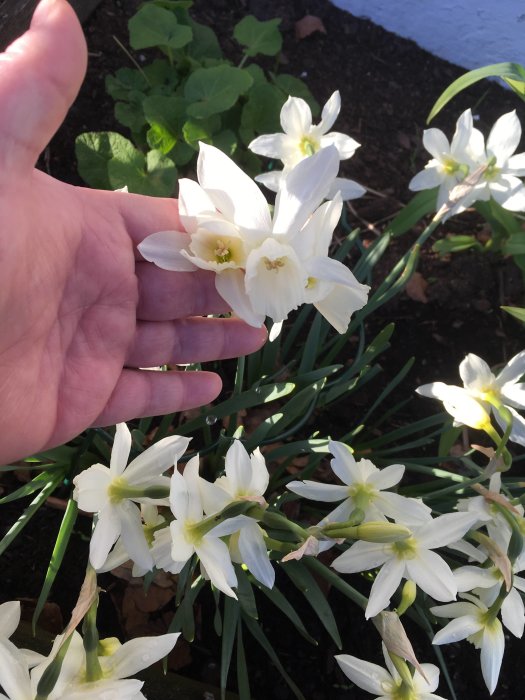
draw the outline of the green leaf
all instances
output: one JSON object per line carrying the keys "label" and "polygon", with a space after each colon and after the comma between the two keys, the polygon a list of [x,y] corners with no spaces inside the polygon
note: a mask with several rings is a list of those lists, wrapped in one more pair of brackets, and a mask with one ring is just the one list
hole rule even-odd
{"label": "green leaf", "polygon": [[248,673],[247,669],[246,656],[243,642],[242,627],[242,621],[239,617],[237,632],[237,656],[236,654],[237,681],[239,696],[240,700],[251,700],[251,696]]}
{"label": "green leaf", "polygon": [[424,190],[417,193],[392,221],[383,234],[384,236],[390,234],[395,237],[399,236],[408,231],[425,216],[436,211],[437,187],[429,190]]}
{"label": "green leaf", "polygon": [[262,591],[268,598],[292,623],[303,637],[312,644],[317,646],[318,642],[307,631],[300,617],[284,595],[274,586],[274,589],[269,589],[255,580],[254,583],[260,591]]}
{"label": "green leaf", "polygon": [[130,129],[132,132],[137,133],[141,131],[146,122],[141,104],[136,102],[116,102],[114,109],[115,118],[124,126]]}
{"label": "green leaf", "polygon": [[193,148],[197,150],[199,140],[210,144],[212,141],[212,135],[221,128],[221,120],[219,115],[214,115],[207,119],[190,119],[185,121],[182,127],[182,132],[185,142]]}
{"label": "green leaf", "polygon": [[128,94],[132,91],[144,92],[148,87],[148,83],[144,73],[136,69],[126,68],[119,68],[115,74],[106,76],[105,83],[106,90],[115,101],[120,100],[128,100]]}
{"label": "green leaf", "polygon": [[170,196],[174,193],[177,176],[177,170],[172,160],[157,150],[149,151],[146,157],[129,142],[130,147],[120,153],[109,161],[107,166],[111,189],[118,189],[126,186],[130,192],[155,196]]}
{"label": "green leaf", "polygon": [[525,308],[517,307],[501,306],[500,308],[515,318],[525,324]]}
{"label": "green leaf", "polygon": [[227,65],[221,65],[216,67],[206,68],[199,68],[192,73],[186,82],[184,89],[184,97],[191,103],[186,110],[189,117],[204,118],[226,111],[236,103],[239,97],[247,91],[253,83],[253,78],[247,71]]}
{"label": "green leaf", "polygon": [[504,62],[490,65],[477,69],[468,72],[453,82],[441,95],[433,106],[427,119],[427,124],[435,117],[452,98],[473,84],[485,78],[492,77],[500,77],[519,95],[521,99],[525,99],[525,68],[517,63]]}
{"label": "green leaf", "polygon": [[220,677],[221,699],[224,700],[226,693],[226,687],[229,669],[231,662],[234,641],[236,636],[237,624],[239,617],[239,603],[234,599],[229,596],[224,596],[224,619],[221,650],[221,672]]}
{"label": "green leaf", "polygon": [[76,501],[70,498],[67,505],[60,527],[53,550],[43,585],[36,604],[32,620],[33,635],[35,632],[36,625],[41,612],[48,598],[49,593],[61,566],[70,537],[77,518],[78,508]]}
{"label": "green leaf", "polygon": [[150,126],[147,137],[149,147],[158,150],[165,155],[172,150],[180,136],[185,118],[186,102],[183,98],[176,96],[153,95],[146,98],[143,103],[143,107],[145,118]]}
{"label": "green leaf", "polygon": [[0,557],[27,524],[40,507],[44,504],[47,499],[59,485],[62,481],[62,475],[61,473],[56,476],[43,487],[41,491],[33,500],[30,505],[26,508],[22,514],[6,533],[0,542]]}
{"label": "green leaf", "polygon": [[193,34],[193,39],[187,48],[187,55],[198,61],[205,59],[222,59],[222,51],[219,42],[215,33],[210,27],[191,20],[190,24]]}
{"label": "green leaf", "polygon": [[35,492],[44,488],[46,484],[57,479],[57,472],[47,472],[39,474],[30,481],[14,491],[0,499],[0,506],[8,503],[28,496]]}
{"label": "green leaf", "polygon": [[89,186],[99,189],[113,189],[109,179],[108,170],[108,162],[114,157],[126,157],[134,148],[131,142],[120,134],[113,132],[87,132],[78,136],[75,141],[75,150],[79,173],[83,179]]}
{"label": "green leaf", "polygon": [[463,427],[454,427],[445,427],[440,435],[438,451],[438,456],[444,459],[448,457],[451,449],[463,431]]}
{"label": "green leaf", "polygon": [[301,98],[305,100],[309,106],[313,116],[317,116],[321,110],[319,104],[314,98],[307,85],[301,79],[289,74],[282,74],[274,75],[272,72],[271,77],[276,86],[284,93],[285,99],[289,96]]}
{"label": "green leaf", "polygon": [[212,144],[231,157],[236,152],[238,143],[236,134],[232,130],[226,129],[214,135],[212,140]]}
{"label": "green leaf", "polygon": [[267,134],[281,131],[279,115],[285,100],[283,93],[269,83],[262,84],[255,84],[248,93],[248,100],[243,106],[241,118],[241,134],[244,142],[247,144],[254,138],[256,134]]}
{"label": "green leaf", "polygon": [[282,565],[282,568],[296,586],[303,594],[309,603],[338,648],[343,648],[336,621],[330,606],[324,594],[311,573],[302,562],[291,560]]}
{"label": "green leaf", "polygon": [[304,696],[284,668],[280,660],[258,622],[246,615],[243,615],[243,620],[248,630],[265,651],[284,679],[298,700],[305,700]]}
{"label": "green leaf", "polygon": [[172,49],[177,49],[181,48],[190,42],[193,36],[192,31],[189,27],[179,24],[174,14],[168,10],[152,5],[145,5],[128,21],[130,44],[134,50],[138,50],[153,47],[166,47]]}
{"label": "green leaf", "polygon": [[166,59],[156,59],[144,67],[142,71],[152,88],[167,85],[174,89],[179,81],[177,73]]}
{"label": "green leaf", "polygon": [[258,613],[255,598],[252,587],[252,583],[251,581],[241,566],[235,566],[238,584],[237,589],[238,600],[241,607],[246,614],[255,619],[258,619]]}
{"label": "green leaf", "polygon": [[266,21],[260,21],[252,15],[248,15],[241,20],[234,28],[234,37],[241,45],[245,46],[244,52],[246,56],[252,57],[258,54],[273,56],[277,54],[281,49],[282,45],[282,35],[278,28],[281,20],[278,18]]}
{"label": "green leaf", "polygon": [[453,253],[461,252],[473,248],[477,250],[483,250],[483,247],[476,237],[471,235],[460,235],[448,234],[445,238],[437,241],[432,245],[432,250],[443,256]]}

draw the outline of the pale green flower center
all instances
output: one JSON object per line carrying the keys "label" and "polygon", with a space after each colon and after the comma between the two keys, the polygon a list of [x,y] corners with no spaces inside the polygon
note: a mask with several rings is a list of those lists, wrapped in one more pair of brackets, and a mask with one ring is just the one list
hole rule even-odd
{"label": "pale green flower center", "polygon": [[452,158],[449,158],[444,159],[442,164],[445,174],[449,175],[453,175],[457,173],[461,167],[459,163]]}
{"label": "pale green flower center", "polygon": [[316,287],[318,282],[318,279],[314,277],[308,277],[305,287],[307,289],[312,289]]}
{"label": "pale green flower center", "polygon": [[217,246],[214,251],[215,258],[216,262],[221,263],[225,263],[229,262],[232,258],[232,252],[229,247],[230,241],[224,241],[221,239],[217,239],[216,244]]}
{"label": "pale green flower center", "polygon": [[268,257],[264,257],[263,262],[266,268],[265,270],[278,272],[281,267],[282,269],[285,265],[285,257],[277,258],[272,260]]}
{"label": "pale green flower center", "polygon": [[489,162],[486,169],[483,174],[484,179],[488,181],[493,180],[497,178],[501,172],[501,168],[497,167],[496,162],[496,158],[494,155]]}
{"label": "pale green flower center", "polygon": [[351,486],[349,489],[349,495],[352,499],[356,507],[365,511],[369,505],[377,497],[377,490],[369,484],[363,483],[359,483]]}
{"label": "pale green flower center", "polygon": [[399,559],[412,559],[416,557],[417,551],[417,543],[416,539],[412,536],[402,540],[392,543],[391,547],[393,552],[397,557]]}
{"label": "pale green flower center", "polygon": [[304,156],[310,156],[314,154],[318,151],[320,147],[320,143],[308,136],[304,136],[301,140],[299,144],[299,149]]}

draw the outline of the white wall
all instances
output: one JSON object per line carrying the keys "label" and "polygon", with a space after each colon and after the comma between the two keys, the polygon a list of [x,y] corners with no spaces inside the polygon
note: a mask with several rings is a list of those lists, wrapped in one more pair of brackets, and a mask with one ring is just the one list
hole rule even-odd
{"label": "white wall", "polygon": [[331,0],[335,5],[359,17],[364,17],[403,37],[411,39],[423,48],[437,56],[469,69],[504,61],[512,61],[525,64],[525,2],[521,0]]}

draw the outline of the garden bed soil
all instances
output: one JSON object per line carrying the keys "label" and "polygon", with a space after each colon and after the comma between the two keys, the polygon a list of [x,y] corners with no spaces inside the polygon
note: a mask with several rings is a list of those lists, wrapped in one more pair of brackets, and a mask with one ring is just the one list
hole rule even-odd
{"label": "garden bed soil", "polygon": [[[363,229],[365,240],[373,241],[411,195],[406,184],[428,159],[420,143],[427,116],[436,96],[464,71],[365,20],[354,17],[321,0],[197,0],[192,11],[196,19],[216,29],[224,49],[235,60],[240,54],[231,36],[233,25],[250,11],[262,19],[281,16],[284,44],[280,61],[285,71],[303,78],[321,105],[336,88],[342,93],[342,111],[335,128],[353,137],[362,144],[353,158],[343,164],[343,174],[364,184],[370,192],[349,206],[350,223]],[[500,310],[501,305],[523,305],[523,279],[512,260],[493,255],[470,252],[443,259],[431,251],[431,241],[423,248],[419,269],[423,282],[409,294],[403,294],[379,310],[367,324],[368,339],[392,320],[397,325],[390,350],[381,358],[383,383],[393,378],[411,355],[417,360],[403,387],[405,397],[419,384],[437,379],[457,383],[457,366],[467,352],[476,352],[493,365],[504,362],[525,346],[523,328]],[[83,185],[75,168],[74,139],[82,131],[123,130],[113,117],[113,102],[105,92],[104,77],[129,62],[116,40],[127,46],[127,20],[140,4],[138,0],[103,0],[85,25],[90,57],[88,74],[80,94],[64,124],[43,155],[40,165],[51,174],[72,184]],[[371,696],[350,686],[333,661],[336,649],[304,601],[293,601],[319,646],[310,645],[260,601],[260,616],[280,660],[309,700],[359,699]],[[37,598],[62,512],[48,507],[41,510],[18,541],[3,555],[0,599]],[[515,107],[523,119],[523,108],[514,95],[492,82],[484,82],[459,95],[434,122],[451,136],[458,115],[469,106],[479,118],[477,126],[487,134],[497,117]],[[377,634],[364,627],[361,613],[333,589],[329,594],[341,631],[344,652],[380,662]],[[76,599],[86,559],[88,521],[81,518],[71,546],[77,556],[68,556],[51,595],[66,620]],[[479,669],[479,652],[469,645],[449,646],[445,651],[459,699],[488,697]],[[196,641],[181,672],[217,684],[220,655],[210,621],[203,613]],[[254,699],[284,700],[292,695],[260,650],[249,644],[249,661]],[[492,697],[496,700],[512,699],[525,680],[519,643],[512,644],[505,656],[500,684]],[[103,595],[105,634],[121,633],[123,584],[107,576],[108,595]],[[376,284],[409,247],[417,231],[397,239],[374,272]],[[483,233],[483,227],[475,214],[445,223],[433,240],[450,232]],[[307,14],[320,18],[325,30],[297,41],[294,24]],[[359,406],[342,406],[331,429],[334,437],[345,431],[345,416],[354,415]],[[419,631],[408,623],[409,633],[424,652],[424,661],[433,661],[428,641],[418,638]],[[12,523],[20,511],[19,503],[1,510],[2,526]],[[434,409],[415,400],[407,409],[407,420]],[[443,681],[438,692],[445,697],[450,697]],[[162,628],[158,618],[152,625],[155,632]]]}

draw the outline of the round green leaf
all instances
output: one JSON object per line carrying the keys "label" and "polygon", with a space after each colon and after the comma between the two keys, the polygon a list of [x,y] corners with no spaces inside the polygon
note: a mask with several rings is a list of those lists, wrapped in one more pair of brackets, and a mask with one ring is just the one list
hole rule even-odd
{"label": "round green leaf", "polygon": [[241,94],[245,93],[253,83],[253,78],[249,73],[241,69],[225,65],[208,68],[200,68],[194,71],[187,80],[184,90],[184,97],[191,103],[186,110],[189,117],[204,118],[226,111],[235,104]]}
{"label": "round green leaf", "polygon": [[279,18],[266,21],[259,21],[252,15],[248,15],[241,20],[234,28],[234,37],[240,44],[246,47],[244,53],[250,57],[260,54],[272,56],[277,54],[280,50],[282,46],[282,37],[278,27],[281,21]]}
{"label": "round green leaf", "polygon": [[188,26],[180,25],[172,12],[154,5],[145,5],[129,20],[128,25],[131,45],[135,50],[153,47],[168,47],[174,49],[178,49],[189,43],[192,39],[192,31]]}

